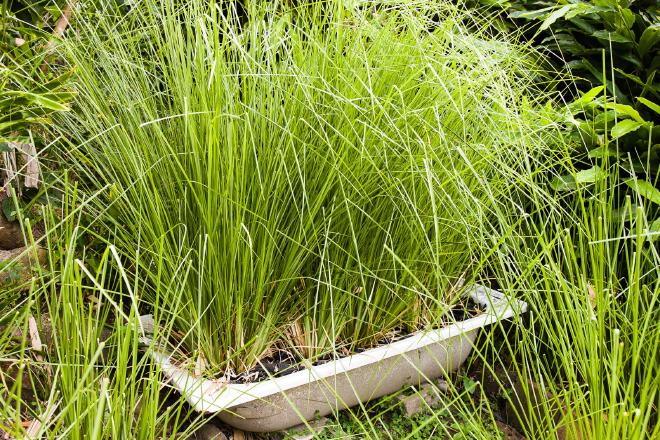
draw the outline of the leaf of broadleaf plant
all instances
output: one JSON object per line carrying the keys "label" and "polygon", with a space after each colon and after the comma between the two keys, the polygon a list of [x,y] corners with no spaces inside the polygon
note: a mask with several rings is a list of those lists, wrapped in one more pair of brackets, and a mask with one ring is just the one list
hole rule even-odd
{"label": "leaf of broadleaf plant", "polygon": [[608,146],[601,146],[588,151],[588,157],[591,158],[617,157],[621,156],[616,150],[611,148]]}
{"label": "leaf of broadleaf plant", "polygon": [[650,182],[642,180],[629,179],[624,181],[624,183],[634,190],[637,193],[641,196],[656,204],[660,205],[660,190],[654,187]]}
{"label": "leaf of broadleaf plant", "polygon": [[561,7],[550,14],[548,16],[541,25],[538,30],[542,31],[547,29],[559,19],[565,16],[572,9],[576,8],[578,4],[570,4]]}
{"label": "leaf of broadleaf plant", "polygon": [[645,98],[641,97],[637,97],[637,100],[655,112],[655,113],[660,114],[660,105],[657,104]]}
{"label": "leaf of broadleaf plant", "polygon": [[630,30],[634,24],[636,19],[634,14],[631,10],[627,8],[624,8],[619,10],[620,18],[625,29]]}
{"label": "leaf of broadleaf plant", "polygon": [[639,77],[635,75],[625,71],[619,68],[615,67],[614,71],[620,75],[626,78],[643,87],[645,87],[646,83],[639,78]]}
{"label": "leaf of broadleaf plant", "polygon": [[643,58],[660,40],[660,23],[654,23],[645,29],[640,38],[638,44],[638,52]]}
{"label": "leaf of broadleaf plant", "polygon": [[586,170],[582,170],[574,175],[568,174],[570,175],[559,176],[554,178],[550,185],[555,191],[567,191],[577,189],[578,184],[588,184],[597,182],[607,177],[608,173],[600,168],[599,166],[594,166]]}
{"label": "leaf of broadleaf plant", "polygon": [[611,139],[617,139],[629,133],[633,132],[637,130],[645,124],[635,121],[629,119],[625,119],[620,121],[612,127],[611,132]]}
{"label": "leaf of broadleaf plant", "polygon": [[578,16],[583,15],[590,14],[598,11],[603,8],[586,3],[575,3],[570,5],[573,6],[570,11],[565,14],[565,19],[570,20]]}
{"label": "leaf of broadleaf plant", "polygon": [[660,218],[659,218],[650,223],[648,231],[650,240],[653,241],[657,240],[660,236]]}
{"label": "leaf of broadleaf plant", "polygon": [[587,49],[575,39],[576,38],[569,34],[557,34],[546,38],[541,42],[541,45],[548,46],[552,45],[558,48],[561,52],[568,53],[572,55],[581,55],[587,52]]}
{"label": "leaf of broadleaf plant", "polygon": [[573,175],[564,175],[562,176],[558,176],[553,179],[550,184],[550,187],[556,191],[566,191],[573,190],[577,188],[574,177]]}
{"label": "leaf of broadleaf plant", "polygon": [[524,10],[526,11],[515,11],[509,14],[509,17],[513,18],[517,18],[534,19],[542,17],[546,15],[546,13],[554,9],[554,6],[544,8],[530,11]]}
{"label": "leaf of broadleaf plant", "polygon": [[605,129],[606,126],[610,128],[614,125],[615,116],[614,112],[608,111],[600,113],[594,118],[593,123],[595,129]]}
{"label": "leaf of broadleaf plant", "polygon": [[611,109],[615,110],[618,116],[624,115],[629,116],[636,121],[641,123],[645,122],[639,113],[639,112],[629,105],[609,102],[605,104],[604,103],[603,108],[607,109]]}
{"label": "leaf of broadleaf plant", "polygon": [[11,129],[15,130],[17,129],[19,125],[27,123],[26,122],[26,120],[19,120],[21,119],[7,122],[1,122],[0,125],[0,132]]}
{"label": "leaf of broadleaf plant", "polygon": [[70,110],[69,106],[66,105],[42,95],[38,94],[34,94],[32,98],[33,102],[41,107],[43,107],[55,111],[60,111],[64,112]]}
{"label": "leaf of broadleaf plant", "polygon": [[12,197],[6,197],[2,202],[2,211],[5,218],[10,222],[15,220],[17,214],[15,210],[14,202]]}
{"label": "leaf of broadleaf plant", "polygon": [[575,175],[575,179],[577,183],[583,184],[588,183],[594,183],[607,177],[608,173],[604,171],[598,166],[594,166],[586,170],[582,170]]}
{"label": "leaf of broadleaf plant", "polygon": [[601,39],[617,43],[632,43],[632,40],[628,37],[621,34],[617,32],[609,32],[604,30],[600,30],[593,33],[592,32],[592,36]]}
{"label": "leaf of broadleaf plant", "polygon": [[594,0],[593,3],[597,6],[603,8],[614,11],[618,8],[618,4],[617,0]]}
{"label": "leaf of broadleaf plant", "polygon": [[597,30],[590,22],[581,18],[576,17],[569,20],[573,24],[585,34],[591,34]]}
{"label": "leaf of broadleaf plant", "polygon": [[571,104],[583,105],[592,102],[603,90],[605,86],[597,86],[586,92]]}
{"label": "leaf of broadleaf plant", "polygon": [[643,71],[644,69],[644,64],[640,58],[635,54],[631,53],[620,53],[619,56],[621,59],[626,61],[631,64],[635,67],[635,70]]}

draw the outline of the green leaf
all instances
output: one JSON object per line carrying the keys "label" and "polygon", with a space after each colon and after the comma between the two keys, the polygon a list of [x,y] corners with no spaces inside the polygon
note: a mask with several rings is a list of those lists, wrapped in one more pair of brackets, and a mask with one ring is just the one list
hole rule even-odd
{"label": "green leaf", "polygon": [[1,122],[0,125],[0,132],[4,131],[5,130],[9,130],[10,128],[14,129],[18,128],[18,126],[23,124],[27,122],[24,120],[15,120],[13,121],[5,122]]}
{"label": "green leaf", "polygon": [[639,122],[628,119],[626,119],[617,123],[611,130],[611,137],[613,140],[621,137],[627,134],[637,130],[644,125],[644,123]]}
{"label": "green leaf", "polygon": [[610,32],[602,30],[592,33],[592,37],[593,36],[600,39],[617,43],[632,43],[632,40],[628,37],[621,34],[617,32]]}
{"label": "green leaf", "polygon": [[649,237],[652,242],[660,238],[660,218],[659,218],[650,223],[648,231]]}
{"label": "green leaf", "polygon": [[644,81],[642,81],[639,77],[635,75],[625,71],[619,68],[615,67],[614,69],[617,73],[626,78],[643,87],[646,85]]}
{"label": "green leaf", "polygon": [[624,182],[638,194],[654,203],[660,205],[660,190],[654,187],[650,182],[642,180],[629,179]]}
{"label": "green leaf", "polygon": [[617,0],[594,0],[593,3],[597,6],[604,8],[608,10],[615,10],[619,7]]}
{"label": "green leaf", "polygon": [[42,107],[55,111],[69,111],[69,107],[61,103],[47,97],[43,95],[29,92],[10,91],[5,93],[7,95],[17,97],[23,97],[28,98],[30,102]]}
{"label": "green leaf", "polygon": [[571,18],[570,22],[575,25],[578,29],[582,31],[582,33],[589,34],[589,35],[596,31],[597,30],[592,24],[585,20],[581,18]]}
{"label": "green leaf", "polygon": [[566,14],[577,6],[576,4],[570,4],[562,7],[556,10],[550,14],[548,16],[541,25],[538,30],[541,31],[547,29],[559,19],[565,16]]}
{"label": "green leaf", "polygon": [[599,86],[593,88],[587,92],[582,95],[579,99],[575,100],[572,104],[583,105],[592,102],[598,95],[602,93],[604,86]]}
{"label": "green leaf", "polygon": [[637,49],[640,56],[644,57],[660,40],[660,23],[655,23],[646,28],[642,34],[639,40]]}
{"label": "green leaf", "polygon": [[637,100],[658,114],[660,114],[660,105],[657,104],[645,98],[641,97],[637,97]]}
{"label": "green leaf", "polygon": [[619,9],[619,11],[621,23],[626,30],[631,30],[635,22],[635,15],[629,8]]}
{"label": "green leaf", "polygon": [[620,53],[619,56],[621,59],[626,61],[633,65],[634,69],[636,70],[643,71],[644,69],[644,65],[643,63],[637,55],[631,52],[632,53]]}
{"label": "green leaf", "polygon": [[621,156],[616,150],[607,146],[600,146],[589,151],[587,157],[592,158],[616,157]]}
{"label": "green leaf", "polygon": [[68,84],[71,80],[75,72],[73,68],[51,79],[46,83],[39,86],[44,89],[50,91],[54,91],[62,88]]}
{"label": "green leaf", "polygon": [[614,109],[618,116],[628,116],[632,118],[638,122],[645,122],[637,110],[632,107],[628,105],[610,102],[604,104],[602,108],[609,109]]}
{"label": "green leaf", "polygon": [[9,143],[5,142],[1,142],[3,143],[0,143],[0,152],[10,152],[13,150],[13,146],[12,148]]}
{"label": "green leaf", "polygon": [[6,197],[2,202],[2,211],[5,218],[10,222],[15,220],[17,213],[15,209],[13,197]]}
{"label": "green leaf", "polygon": [[593,166],[593,167],[579,172],[574,175],[570,175],[559,176],[554,179],[553,180],[550,185],[554,190],[561,191],[566,191],[576,189],[579,184],[588,184],[597,182],[607,177],[609,174],[598,166]]}
{"label": "green leaf", "polygon": [[596,116],[593,120],[593,124],[595,129],[604,129],[607,127],[611,128],[614,124],[615,116],[614,112],[609,111],[605,111],[596,115]]}
{"label": "green leaf", "polygon": [[515,11],[508,15],[512,18],[517,18],[534,19],[542,17],[546,15],[546,13],[554,9],[554,7],[548,7],[540,9],[529,11],[523,10],[525,11]]}
{"label": "green leaf", "polygon": [[632,220],[635,213],[639,207],[636,203],[630,203],[610,211],[612,218],[620,222],[628,222]]}
{"label": "green leaf", "polygon": [[68,111],[71,109],[66,105],[61,103],[47,97],[43,95],[35,94],[30,94],[34,96],[32,96],[32,101],[36,104],[42,107],[55,111]]}
{"label": "green leaf", "polygon": [[573,175],[564,175],[562,176],[558,176],[554,178],[550,184],[550,187],[556,191],[566,191],[573,190],[577,188],[574,177]]}
{"label": "green leaf", "polygon": [[602,170],[599,166],[594,166],[586,170],[579,171],[575,176],[575,181],[581,184],[594,183],[607,177],[607,172]]}
{"label": "green leaf", "polygon": [[603,8],[591,5],[587,3],[575,3],[570,6],[573,6],[569,12],[565,16],[565,20],[570,20],[580,15],[584,15],[596,12],[603,9]]}
{"label": "green leaf", "polygon": [[556,47],[563,52],[573,55],[580,55],[587,53],[587,49],[575,39],[575,37],[569,34],[560,33],[560,34],[553,35],[546,38],[541,42],[541,45],[552,47]]}
{"label": "green leaf", "polygon": [[464,388],[467,393],[472,394],[474,393],[478,384],[477,382],[468,377],[464,377],[463,380],[463,384]]}

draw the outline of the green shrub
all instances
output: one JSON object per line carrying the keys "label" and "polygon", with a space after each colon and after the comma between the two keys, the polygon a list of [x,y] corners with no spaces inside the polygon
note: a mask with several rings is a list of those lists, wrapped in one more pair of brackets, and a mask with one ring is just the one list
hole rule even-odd
{"label": "green shrub", "polygon": [[[592,0],[588,1],[567,1],[553,2],[539,1],[510,3],[511,9],[515,9],[509,17],[537,21],[539,26],[533,26],[535,40],[575,73],[578,84],[582,84],[581,90],[585,91],[591,88],[606,84],[609,94],[615,96],[619,103],[637,106],[636,97],[645,97],[652,100],[660,100],[660,84],[655,76],[660,66],[659,44],[660,40],[660,11],[656,1],[640,1]],[[641,105],[637,110],[646,111]],[[606,55],[603,59],[603,50]]]}
{"label": "green shrub", "polygon": [[[625,208],[625,196],[641,197],[652,201],[660,182],[660,128],[656,123],[660,114],[660,85],[657,74],[660,64],[660,27],[658,3],[653,1],[579,0],[563,0],[559,2],[515,0],[497,3],[489,9],[491,13],[500,9],[497,23],[508,32],[515,32],[532,45],[547,53],[557,67],[571,74],[561,91],[568,104],[561,117],[565,137],[571,142],[576,169],[571,173],[556,178],[552,183],[553,188],[560,191],[574,190],[577,183],[592,183],[607,176],[615,164],[616,173],[627,177],[626,182],[632,182],[636,179],[646,180],[655,190],[641,191],[634,185],[623,184],[621,192],[612,200],[611,207],[615,215]],[[651,221],[652,229],[660,227],[659,222]],[[492,6],[492,2],[479,1]]]}

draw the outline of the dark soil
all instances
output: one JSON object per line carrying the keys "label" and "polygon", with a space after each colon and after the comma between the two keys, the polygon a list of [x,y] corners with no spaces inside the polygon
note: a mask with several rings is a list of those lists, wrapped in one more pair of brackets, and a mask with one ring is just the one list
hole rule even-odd
{"label": "dark soil", "polygon": [[[246,372],[229,377],[230,383],[236,383],[241,384],[252,383],[276,377],[281,377],[304,369],[306,366],[302,364],[303,359],[288,351],[284,350],[278,350],[271,356],[261,361],[257,366]],[[448,324],[468,319],[477,316],[483,312],[483,308],[469,297],[466,301],[454,305],[448,312],[445,320]],[[357,349],[355,353],[361,353],[367,350],[375,348],[405,339],[414,334],[399,327],[372,346]],[[336,352],[332,352],[320,357],[311,364],[315,366],[323,364],[340,358],[345,356]]]}

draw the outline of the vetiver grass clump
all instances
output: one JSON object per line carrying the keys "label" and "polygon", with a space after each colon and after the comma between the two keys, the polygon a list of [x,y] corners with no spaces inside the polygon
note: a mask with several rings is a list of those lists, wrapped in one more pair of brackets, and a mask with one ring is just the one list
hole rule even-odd
{"label": "vetiver grass clump", "polygon": [[76,109],[62,121],[71,142],[64,155],[86,192],[97,195],[89,203],[93,232],[118,244],[126,268],[149,282],[133,294],[143,307],[156,304],[161,313],[171,313],[187,354],[218,370],[242,372],[280,347],[310,358],[333,349],[370,345],[397,327],[409,330],[435,325],[457,294],[452,287],[461,276],[470,276],[478,250],[501,208],[501,199],[511,200],[533,161],[545,148],[544,132],[531,108],[546,96],[530,88],[533,62],[519,47],[465,29],[470,17],[444,2],[394,2],[378,9],[349,9],[318,2],[292,8],[268,2],[249,3],[239,18],[233,3],[142,1],[122,17],[100,14],[81,24],[80,36],[68,46],[67,57],[77,68],[79,85]]}

